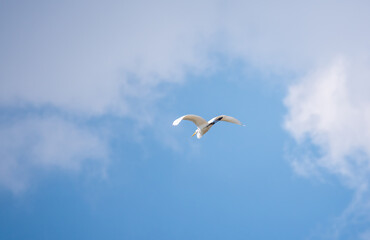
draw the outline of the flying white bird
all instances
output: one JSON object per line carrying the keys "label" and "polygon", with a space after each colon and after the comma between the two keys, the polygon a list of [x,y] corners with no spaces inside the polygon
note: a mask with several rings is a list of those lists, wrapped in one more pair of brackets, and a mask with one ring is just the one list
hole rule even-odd
{"label": "flying white bird", "polygon": [[237,125],[242,125],[240,121],[232,117],[224,115],[221,115],[213,118],[207,122],[206,120],[199,116],[195,115],[186,115],[177,119],[173,122],[173,126],[177,126],[182,120],[188,120],[193,122],[197,127],[197,129],[192,136],[196,135],[197,133],[197,138],[200,139],[204,134],[208,132],[211,127],[215,124],[220,121],[226,121],[232,123],[239,124]]}

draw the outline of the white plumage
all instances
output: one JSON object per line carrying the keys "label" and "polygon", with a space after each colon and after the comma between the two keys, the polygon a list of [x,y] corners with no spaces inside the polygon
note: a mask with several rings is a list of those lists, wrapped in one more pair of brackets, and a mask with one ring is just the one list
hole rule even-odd
{"label": "white plumage", "polygon": [[242,125],[240,121],[235,118],[229,116],[223,115],[218,116],[213,118],[207,122],[206,120],[199,116],[188,114],[190,115],[185,115],[177,119],[173,122],[173,125],[176,126],[183,120],[188,120],[193,122],[197,127],[197,129],[192,136],[196,134],[198,139],[202,137],[205,133],[209,131],[209,130],[213,125],[219,121],[224,121],[237,124]]}

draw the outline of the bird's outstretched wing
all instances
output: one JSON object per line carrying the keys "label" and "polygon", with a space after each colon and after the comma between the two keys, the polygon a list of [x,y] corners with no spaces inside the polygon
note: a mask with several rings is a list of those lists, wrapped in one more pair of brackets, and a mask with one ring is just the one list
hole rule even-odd
{"label": "bird's outstretched wing", "polygon": [[225,121],[236,124],[241,125],[243,124],[238,120],[237,119],[230,116],[222,115],[215,117],[208,121],[209,124],[213,123],[213,124],[219,121]]}
{"label": "bird's outstretched wing", "polygon": [[173,125],[176,126],[183,120],[187,120],[191,121],[198,127],[202,126],[203,125],[207,124],[207,121],[201,117],[196,115],[185,115],[177,119],[173,122]]}

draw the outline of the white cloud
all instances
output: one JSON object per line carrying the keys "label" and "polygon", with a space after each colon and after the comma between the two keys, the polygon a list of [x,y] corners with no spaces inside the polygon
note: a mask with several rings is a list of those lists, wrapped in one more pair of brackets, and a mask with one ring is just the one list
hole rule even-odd
{"label": "white cloud", "polygon": [[[370,96],[366,93],[362,97],[358,87],[366,87],[366,84],[361,84],[362,79],[357,79],[350,73],[359,70],[355,66],[351,65],[342,59],[337,59],[331,65],[326,68],[318,70],[296,84],[290,87],[285,103],[289,110],[285,123],[285,127],[294,137],[299,142],[303,142],[308,139],[321,148],[321,157],[311,160],[316,161],[317,166],[328,169],[330,171],[343,177],[349,185],[355,188],[364,180],[368,180],[370,167],[370,126],[369,122],[370,116]],[[364,72],[365,76],[370,76],[370,71]]]}
{"label": "white cloud", "polygon": [[[0,27],[2,34],[0,45],[0,106],[17,107],[24,104],[32,107],[51,106],[59,111],[85,117],[112,114],[151,121],[151,105],[155,99],[163,94],[158,87],[163,84],[184,82],[187,72],[204,74],[217,68],[217,62],[212,57],[212,53],[219,53],[230,58],[240,59],[267,74],[271,72],[296,74],[304,77],[290,87],[286,103],[289,112],[286,121],[286,128],[303,146],[309,141],[320,148],[320,157],[305,152],[294,161],[294,169],[305,175],[316,174],[320,169],[335,174],[353,189],[359,189],[369,178],[369,101],[370,73],[368,69],[370,56],[369,3],[365,1],[318,1],[300,2],[287,0],[283,1],[154,1],[112,1],[101,4],[97,1],[81,1],[37,4],[31,3],[5,3],[0,10]],[[93,153],[88,150],[91,146],[104,145],[104,141],[87,129],[81,129],[73,121],[59,120],[54,124],[64,126],[67,130],[59,134],[61,140],[46,135],[44,128],[55,128],[45,119],[38,123],[40,116],[10,124],[1,128],[2,133],[1,141],[14,138],[14,143],[1,146],[2,184],[13,189],[21,188],[24,181],[17,182],[18,177],[31,174],[24,165],[51,166],[64,169],[79,169],[86,158],[104,159],[103,149]],[[62,153],[55,147],[59,141],[67,141],[75,136],[87,145],[68,145],[67,151]],[[30,147],[23,139],[27,136],[38,136],[38,145]],[[33,153],[31,162],[22,162],[19,153]]]}
{"label": "white cloud", "polygon": [[57,117],[32,117],[21,120],[15,120],[14,122],[2,123],[0,126],[0,185],[11,190],[15,193],[21,192],[27,188],[29,183],[33,181],[36,176],[36,173],[45,170],[51,170],[60,169],[74,172],[79,171],[86,165],[96,165],[103,172],[108,162],[108,150],[106,144],[96,135],[89,131],[69,122]]}
{"label": "white cloud", "polygon": [[145,99],[157,94],[156,86],[161,83],[171,83],[184,81],[184,76],[188,73],[205,73],[217,67],[217,63],[210,54],[216,52],[232,58],[238,58],[266,71],[286,71],[293,72],[306,71],[319,62],[324,62],[339,52],[345,54],[363,54],[363,49],[369,46],[370,36],[365,30],[370,19],[367,13],[367,3],[359,2],[316,1],[308,3],[298,3],[294,1],[267,2],[241,1],[222,2],[206,1],[197,2],[147,1],[111,1],[103,3],[88,0],[88,4],[80,2],[46,3],[39,5],[9,3],[2,8],[1,20],[3,36],[0,40],[0,61],[2,68],[0,72],[0,105],[13,106],[18,104],[49,105],[79,114],[96,115],[111,113],[127,116],[131,114],[130,98]]}
{"label": "white cloud", "polygon": [[368,184],[370,180],[370,100],[368,79],[370,72],[363,66],[364,62],[358,62],[341,57],[335,59],[332,63],[308,75],[303,79],[290,87],[285,103],[289,111],[285,121],[285,127],[300,145],[312,144],[318,147],[318,153],[309,155],[302,151],[293,162],[293,167],[300,173],[307,175],[316,171],[328,172],[337,176],[349,187],[353,189],[356,193],[353,203],[343,215],[352,217],[365,210],[365,206],[370,203]]}
{"label": "white cloud", "polygon": [[126,97],[137,97],[142,98],[151,93],[159,82],[180,82],[187,70],[196,71],[207,68],[210,59],[206,58],[208,39],[214,28],[212,19],[213,9],[207,3],[198,3],[195,9],[192,3],[154,2],[107,2],[103,5],[89,1],[89,4],[73,2],[60,4],[44,3],[42,7],[31,6],[27,4],[15,4],[3,10],[2,20],[8,23],[2,26],[3,36],[0,47],[2,53],[0,60],[2,67],[0,74],[1,83],[0,94],[0,104],[11,105],[24,102],[39,105],[50,104],[68,111],[80,114],[100,114],[111,113],[125,115],[129,112]]}
{"label": "white cloud", "polygon": [[0,184],[16,192],[25,188],[29,179],[43,168],[79,171],[91,158],[101,162],[106,160],[106,140],[100,138],[88,129],[83,129],[72,119],[75,117],[84,119],[103,116],[109,114],[134,118],[140,125],[153,121],[152,110],[153,102],[163,94],[157,87],[162,83],[181,82],[188,70],[194,73],[209,68],[212,60],[207,58],[207,46],[209,37],[214,30],[212,16],[215,12],[209,3],[197,3],[196,9],[191,2],[175,3],[170,1],[156,2],[127,2],[113,1],[104,3],[87,1],[57,3],[5,3],[0,9],[0,27],[2,34],[0,43],[0,107],[13,108],[31,107],[35,110],[46,107],[74,117],[68,119],[44,119],[34,114],[25,121],[21,120],[1,126],[1,170]]}

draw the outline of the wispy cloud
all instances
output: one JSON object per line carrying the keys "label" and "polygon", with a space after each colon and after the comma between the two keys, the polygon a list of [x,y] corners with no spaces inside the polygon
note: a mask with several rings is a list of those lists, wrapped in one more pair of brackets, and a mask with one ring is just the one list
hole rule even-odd
{"label": "wispy cloud", "polygon": [[[370,76],[370,72],[362,67],[363,62],[355,63],[340,56],[327,66],[319,69],[290,87],[285,103],[289,111],[285,121],[285,127],[300,145],[311,144],[318,147],[318,152],[312,156],[302,152],[293,161],[293,165],[297,172],[306,175],[315,172],[330,173],[339,177],[345,185],[353,189],[356,193],[351,204],[343,214],[339,225],[343,227],[361,213],[363,221],[365,212],[367,212],[370,202],[368,184],[370,180],[370,97],[362,88],[369,89],[367,78],[357,77],[360,73],[364,76]],[[366,221],[370,221],[370,215],[365,214]]]}
{"label": "wispy cloud", "polygon": [[9,23],[2,26],[3,37],[0,41],[0,48],[3,54],[0,58],[2,69],[0,76],[3,80],[0,92],[0,105],[10,105],[25,102],[37,105],[49,104],[68,111],[80,114],[102,114],[111,113],[129,116],[128,98],[136,96],[142,99],[152,92],[157,84],[165,82],[180,82],[187,70],[196,71],[207,68],[210,59],[206,58],[209,35],[213,30],[212,11],[202,16],[207,7],[206,3],[194,8],[192,4],[164,2],[129,3],[109,2],[103,5],[93,1],[88,4],[66,2],[57,6],[48,2],[38,7],[25,4],[7,4],[3,9],[2,20]]}
{"label": "wispy cloud", "polygon": [[[182,82],[186,71],[196,72],[208,67],[207,51],[200,35],[208,38],[208,29],[212,30],[210,22],[202,17],[207,4],[200,4],[198,9],[187,3],[180,4],[167,2],[150,3],[108,2],[102,5],[97,2],[84,3],[81,1],[57,4],[48,3],[36,4],[21,3],[15,4],[10,3],[2,4],[0,17],[2,36],[0,40],[0,67],[0,107],[20,109],[30,105],[34,109],[51,108],[74,117],[68,119],[59,117],[45,118],[38,115],[37,111],[25,120],[10,119],[0,126],[1,136],[1,185],[17,193],[26,188],[29,181],[40,169],[62,169],[66,171],[78,171],[86,163],[96,161],[105,164],[108,150],[106,139],[101,138],[88,128],[83,128],[72,119],[113,115],[121,117],[130,117],[144,123],[152,122],[151,108],[153,101],[164,94],[156,89],[161,83]],[[186,16],[191,16],[191,22],[186,21]]]}
{"label": "wispy cloud", "polygon": [[[217,12],[208,2],[198,3],[194,9],[194,3],[163,1],[153,3],[149,1],[139,2],[117,2],[113,1],[104,3],[79,1],[59,3],[2,3],[0,18],[2,37],[0,41],[0,108],[24,109],[28,106],[37,111],[25,120],[11,119],[0,126],[1,133],[1,184],[15,192],[25,189],[29,179],[42,168],[55,168],[67,171],[80,169],[86,163],[94,159],[101,163],[107,160],[108,143],[88,128],[82,128],[74,119],[79,118],[87,119],[110,115],[134,118],[138,125],[149,124],[153,121],[153,103],[164,94],[160,89],[161,84],[182,82],[187,72],[198,73],[212,67],[212,59],[208,57],[209,44],[212,35],[217,27],[214,23]],[[37,112],[44,108],[50,108],[73,117],[67,118],[54,117],[50,118],[41,117]]]}
{"label": "wispy cloud", "polygon": [[[357,191],[369,180],[369,112],[370,100],[368,96],[370,73],[368,69],[369,62],[370,34],[367,30],[370,17],[368,13],[369,3],[362,1],[320,1],[300,2],[287,0],[276,2],[238,1],[224,2],[204,1],[200,2],[186,1],[181,2],[163,1],[113,1],[102,3],[91,1],[87,5],[83,1],[52,3],[2,3],[0,18],[1,37],[0,42],[0,106],[14,108],[27,105],[37,108],[48,106],[72,115],[87,118],[94,116],[114,115],[122,117],[131,117],[147,123],[152,122],[151,103],[163,94],[159,85],[184,82],[187,73],[204,74],[217,68],[217,62],[212,57],[214,53],[241,61],[266,72],[288,73],[302,77],[290,86],[285,102],[288,110],[285,126],[299,144],[313,144],[321,150],[318,158],[308,152],[295,158],[294,169],[308,176],[315,171],[326,171],[339,177],[348,186]],[[36,115],[0,126],[1,154],[1,183],[14,191],[24,188],[26,176],[33,174],[26,166],[52,167],[71,170],[80,168],[87,159],[106,159],[107,143],[89,129],[82,128],[74,121],[56,117],[46,118]],[[67,146],[62,153],[57,146],[63,143]],[[292,83],[282,79],[284,85]],[[52,134],[53,129],[63,129]],[[76,139],[73,145],[68,139]],[[367,195],[363,194],[363,199],[369,199]]]}
{"label": "wispy cloud", "polygon": [[[85,4],[81,1],[74,3],[45,3],[38,5],[7,3],[2,9],[1,22],[8,22],[1,25],[3,36],[0,40],[1,83],[0,94],[0,105],[15,106],[24,102],[38,106],[48,104],[61,109],[79,114],[92,115],[111,114],[130,115],[131,111],[129,98],[136,97],[143,101],[149,96],[157,94],[156,85],[163,83],[176,83],[184,81],[184,76],[188,73],[204,73],[218,66],[211,54],[216,52],[231,58],[237,58],[265,71],[288,71],[292,72],[307,71],[317,64],[328,60],[339,51],[348,54],[360,54],[370,41],[370,34],[366,34],[363,30],[369,17],[363,4],[342,2],[338,3],[333,1],[299,4],[294,1],[270,2],[263,4],[255,2],[235,1],[228,3],[205,1],[195,3],[190,1],[184,2],[158,1],[154,4],[149,1],[125,2],[108,2],[103,5],[95,1]],[[349,45],[348,42],[357,42]]]}
{"label": "wispy cloud", "polygon": [[34,116],[19,120],[0,124],[0,185],[11,190],[15,193],[19,193],[26,189],[30,183],[35,180],[37,172],[42,172],[46,170],[61,169],[67,171],[81,171],[83,165],[98,166],[102,175],[109,161],[106,143],[90,131],[70,122],[58,117],[40,117]]}

